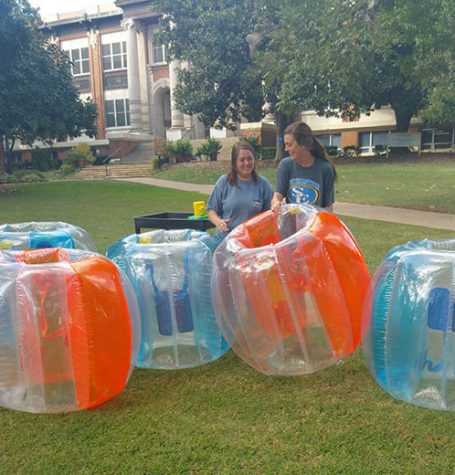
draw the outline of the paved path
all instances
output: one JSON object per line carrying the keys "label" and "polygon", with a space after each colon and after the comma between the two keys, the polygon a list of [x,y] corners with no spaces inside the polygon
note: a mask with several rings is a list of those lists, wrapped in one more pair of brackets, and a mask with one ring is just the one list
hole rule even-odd
{"label": "paved path", "polygon": [[[399,208],[339,202],[335,202],[334,211],[338,214],[360,218],[374,220],[406,224],[439,229],[451,230],[455,231],[455,215],[441,213],[412,210]],[[122,178],[118,180],[181,190],[185,191],[198,192],[204,194],[209,194],[214,186],[187,183],[149,178]]]}

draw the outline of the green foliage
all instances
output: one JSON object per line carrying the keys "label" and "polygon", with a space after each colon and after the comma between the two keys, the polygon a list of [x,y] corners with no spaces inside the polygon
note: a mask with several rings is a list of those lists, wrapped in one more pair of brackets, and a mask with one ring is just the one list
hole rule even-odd
{"label": "green foliage", "polygon": [[69,151],[65,153],[64,159],[64,163],[72,165],[74,168],[78,168],[82,165],[88,164],[92,164],[94,161],[94,157],[88,144],[83,143],[74,147]]}
{"label": "green foliage", "polygon": [[241,138],[246,141],[251,145],[254,150],[257,157],[261,156],[260,155],[261,149],[262,148],[260,143],[256,136],[254,135],[249,135],[251,136],[243,137]]}
{"label": "green foliage", "polygon": [[178,163],[187,162],[191,160],[193,151],[192,146],[190,141],[185,139],[181,139],[176,141],[167,141],[164,147],[164,151],[174,163]]}
{"label": "green foliage", "polygon": [[18,170],[10,174],[0,174],[0,184],[17,183],[25,183],[40,182],[47,181],[43,174],[36,170]]}
{"label": "green foliage", "polygon": [[276,154],[276,148],[274,147],[262,147],[260,153],[260,158],[263,160],[272,160],[275,158]]}
{"label": "green foliage", "polygon": [[[426,125],[432,127],[442,129],[451,129],[455,124],[455,90],[454,77],[449,77],[440,80],[441,84],[436,85],[431,91],[428,96],[428,104],[422,113],[422,118]],[[452,81],[450,85],[448,81]]]}
{"label": "green foliage", "polygon": [[59,170],[59,174],[63,177],[67,177],[75,174],[79,167],[74,163],[70,161],[64,161],[61,166]]}
{"label": "green foliage", "polygon": [[[25,0],[0,0],[0,62],[2,70],[0,77],[0,133],[1,145],[6,140],[7,147],[11,148],[17,139],[31,145],[36,139],[49,143],[56,139],[80,136],[83,131],[89,136],[95,136],[96,107],[93,103],[81,101],[77,90],[72,81],[71,66],[68,56],[58,46],[46,42],[38,27],[40,23],[37,13]],[[4,170],[4,163],[0,163],[0,170]]]}
{"label": "green foliage", "polygon": [[161,170],[163,166],[164,165],[169,163],[169,159],[165,157],[158,156],[152,158],[152,173],[155,173]]}
{"label": "green foliage", "polygon": [[222,147],[220,141],[214,138],[210,138],[200,146],[196,151],[197,157],[206,156],[210,157],[211,161],[215,161],[217,157],[218,153]]}
{"label": "green foliage", "polygon": [[429,125],[436,127],[453,127],[455,123],[454,97],[455,93],[455,37],[453,33],[455,13],[455,2],[448,0],[430,0],[423,2],[406,0],[399,2],[386,2],[383,8],[378,10],[378,17],[384,30],[383,44],[395,53],[397,64],[408,80],[417,82],[424,91],[425,100],[421,108],[423,119]]}
{"label": "green foliage", "polygon": [[169,50],[171,58],[188,61],[192,67],[179,73],[179,83],[176,89],[176,98],[180,109],[187,114],[198,114],[204,125],[233,128],[242,116],[252,120],[258,120],[261,116],[263,97],[260,74],[250,57],[247,36],[255,27],[256,0],[242,0],[234,2],[226,0],[152,0],[153,5],[165,15],[161,23],[162,30],[161,41],[171,46]]}
{"label": "green foliage", "polygon": [[339,155],[339,151],[337,146],[325,146],[325,148],[327,152],[330,157],[338,157]]}
{"label": "green foliage", "polygon": [[387,146],[383,145],[375,145],[374,148],[374,153],[377,155],[381,155],[387,152]]}
{"label": "green foliage", "polygon": [[50,149],[36,149],[31,152],[32,158],[30,166],[33,170],[44,171],[48,171],[57,169],[60,166],[52,156],[52,153]]}
{"label": "green foliage", "polygon": [[[376,2],[361,0],[357,2],[341,2],[337,0],[329,0],[325,2],[285,2],[282,13],[283,24],[292,35],[280,29],[272,33],[271,49],[266,54],[268,62],[274,70],[280,66],[273,64],[273,58],[280,50],[284,52],[281,61],[287,64],[280,91],[278,108],[284,110],[294,109],[297,103],[302,110],[314,109],[321,115],[330,115],[354,118],[360,114],[390,104],[396,113],[398,130],[407,129],[411,115],[417,112],[424,102],[424,92],[419,81],[402,70],[392,43],[397,39],[397,34],[386,27],[388,15],[380,16]],[[383,6],[381,14],[387,9]]]}
{"label": "green foliage", "polygon": [[351,145],[350,146],[346,146],[342,148],[342,152],[339,156],[346,158],[358,158],[360,155],[360,151],[359,147]]}

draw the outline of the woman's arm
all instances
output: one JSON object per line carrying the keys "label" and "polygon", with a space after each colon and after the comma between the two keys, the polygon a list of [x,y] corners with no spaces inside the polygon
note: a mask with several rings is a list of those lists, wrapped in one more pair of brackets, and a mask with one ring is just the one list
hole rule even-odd
{"label": "woman's arm", "polygon": [[282,194],[278,192],[275,192],[272,198],[271,205],[271,210],[274,211],[280,207],[283,201],[283,197],[284,198]]}
{"label": "woman's arm", "polygon": [[221,219],[218,214],[215,210],[210,209],[207,212],[208,219],[211,221],[220,232],[227,232],[228,230],[228,224],[226,224],[230,221],[227,219]]}

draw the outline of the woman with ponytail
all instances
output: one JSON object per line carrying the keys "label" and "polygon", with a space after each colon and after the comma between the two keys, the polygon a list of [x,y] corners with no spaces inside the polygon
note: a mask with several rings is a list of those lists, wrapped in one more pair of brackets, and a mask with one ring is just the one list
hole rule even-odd
{"label": "woman with ponytail", "polygon": [[337,176],[335,167],[322,144],[314,135],[310,127],[302,122],[295,122],[285,129],[284,137],[285,149],[289,156],[283,159],[278,166],[276,182],[276,190],[272,199],[271,208],[275,210],[280,206],[284,199],[290,203],[298,203],[314,205],[332,212],[335,199],[334,192],[334,185]]}

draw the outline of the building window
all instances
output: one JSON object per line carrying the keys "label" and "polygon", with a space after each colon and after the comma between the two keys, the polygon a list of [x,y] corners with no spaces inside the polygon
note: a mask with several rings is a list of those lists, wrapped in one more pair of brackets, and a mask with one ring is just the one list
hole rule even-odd
{"label": "building window", "polygon": [[316,137],[322,142],[325,147],[335,147],[340,148],[341,146],[341,134],[329,134],[325,135],[320,135]]}
{"label": "building window", "polygon": [[159,44],[155,45],[154,43],[152,55],[153,55],[152,61],[153,59],[153,64],[165,64],[167,61],[167,49],[165,45]]}
{"label": "building window", "polygon": [[72,72],[74,76],[76,76],[90,73],[89,56],[88,47],[79,48],[73,49],[66,51],[72,63]]}
{"label": "building window", "polygon": [[361,132],[359,135],[359,148],[361,153],[376,153],[377,150],[374,148],[377,146],[385,146],[382,144],[387,143],[387,135],[389,134],[388,130],[383,132]]}
{"label": "building window", "polygon": [[102,45],[103,67],[103,71],[108,71],[122,69],[127,69],[127,53],[126,40],[121,42],[117,42]]}
{"label": "building window", "polygon": [[129,99],[116,99],[112,100],[105,100],[106,120],[106,124],[107,128],[118,127],[130,126],[129,108]]}
{"label": "building window", "polygon": [[421,136],[421,149],[424,150],[451,149],[455,149],[455,127],[451,130],[445,130],[423,129]]}

